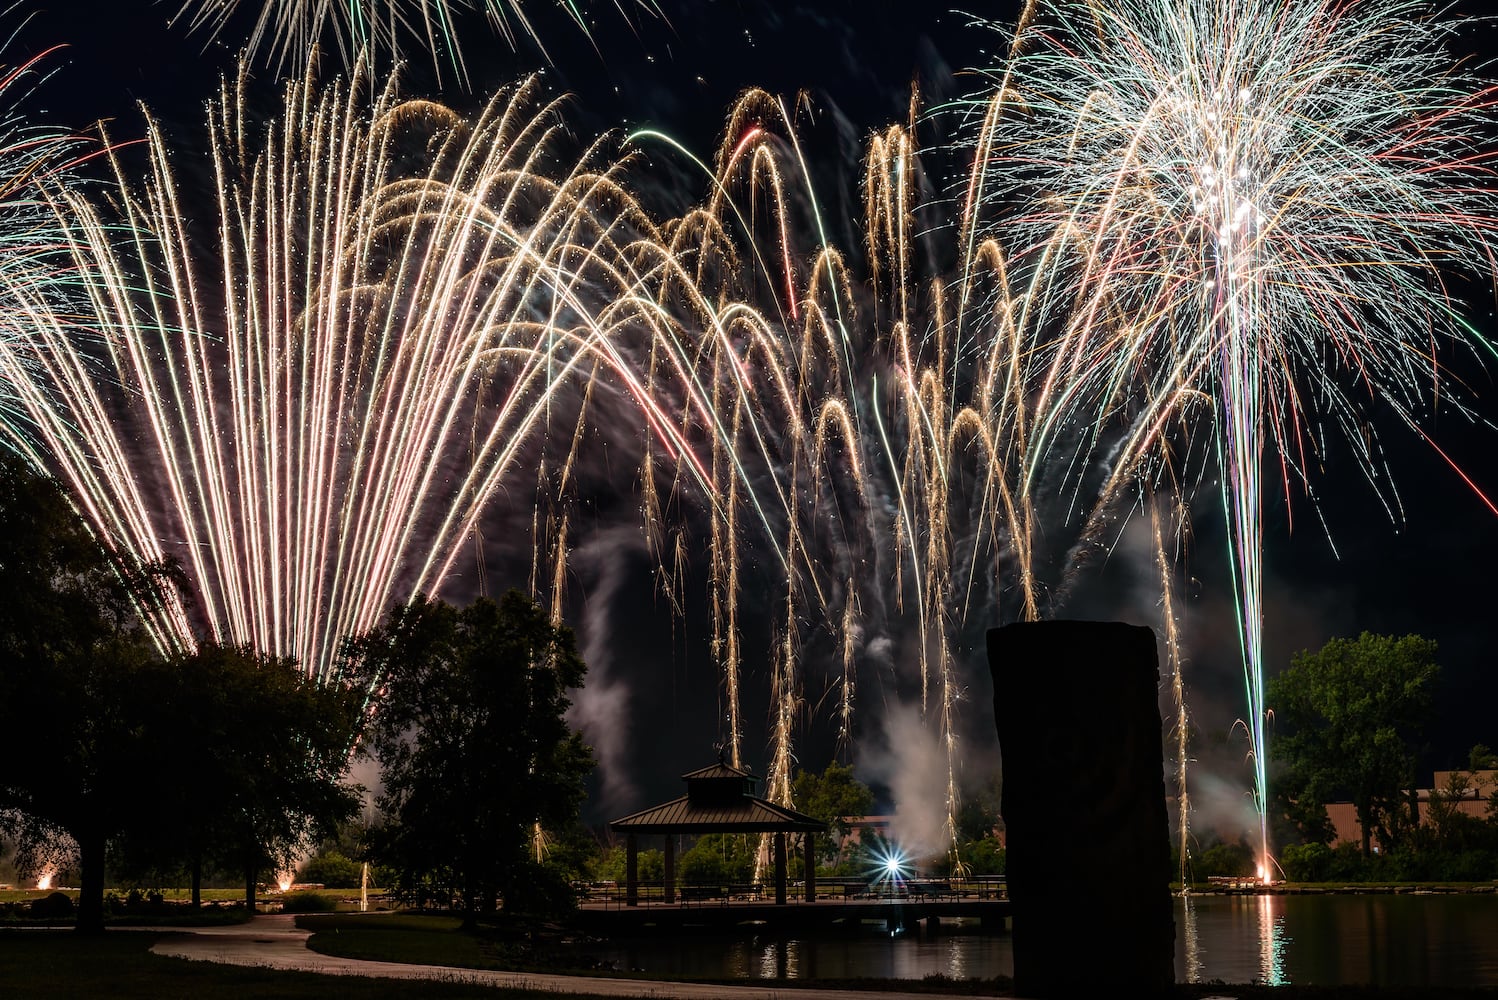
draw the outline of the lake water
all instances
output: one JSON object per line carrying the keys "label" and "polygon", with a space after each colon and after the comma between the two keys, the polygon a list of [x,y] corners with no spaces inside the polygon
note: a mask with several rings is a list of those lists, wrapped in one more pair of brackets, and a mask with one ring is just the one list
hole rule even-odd
{"label": "lake water", "polygon": [[[1439,987],[1498,986],[1498,894],[1402,894],[1202,895],[1175,898],[1176,979],[1181,982],[1267,983],[1273,985],[1392,985]],[[689,977],[845,979],[866,977],[916,980],[938,974],[952,978],[988,978],[1013,975],[1013,952],[1009,936],[980,933],[975,927],[944,928],[939,935],[868,933],[857,936],[806,938],[695,936],[634,940],[588,950],[590,954],[619,968]],[[1086,957],[1086,904],[1078,904],[1078,956]]]}

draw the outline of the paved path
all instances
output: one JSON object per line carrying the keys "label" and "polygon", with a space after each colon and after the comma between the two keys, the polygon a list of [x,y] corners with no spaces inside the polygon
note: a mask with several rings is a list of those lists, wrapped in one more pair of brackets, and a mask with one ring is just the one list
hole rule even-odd
{"label": "paved path", "polygon": [[656,1000],[888,1000],[933,1000],[930,994],[813,989],[776,989],[760,986],[733,986],[460,969],[449,967],[367,961],[324,955],[306,948],[310,932],[295,927],[295,915],[257,915],[248,924],[187,929],[161,928],[171,932],[152,947],[153,953],[195,960],[329,974],[466,983],[604,997],[632,997]]}

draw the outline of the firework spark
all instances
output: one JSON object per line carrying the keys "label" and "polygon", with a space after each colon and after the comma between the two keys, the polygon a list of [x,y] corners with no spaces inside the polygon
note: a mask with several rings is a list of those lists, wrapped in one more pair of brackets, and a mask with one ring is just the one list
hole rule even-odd
{"label": "firework spark", "polygon": [[41,68],[52,52],[45,52],[19,65],[0,67],[0,441],[35,460],[41,444],[28,416],[39,378],[51,362],[50,344],[84,336],[73,321],[83,303],[64,228],[50,206],[66,186],[79,182],[75,168],[86,153],[82,140],[59,129],[28,124],[24,107],[43,74]]}
{"label": "firework spark", "polygon": [[[351,67],[363,56],[396,63],[413,43],[427,54],[439,76],[446,70],[466,85],[469,74],[460,44],[459,21],[477,7],[512,50],[528,40],[546,56],[546,48],[525,0],[355,0],[331,4],[314,0],[262,0],[246,47],[251,53],[266,52],[268,59],[282,69],[308,68],[316,62],[323,47],[330,44],[344,67]],[[186,21],[189,32],[206,31],[210,39],[220,37],[243,9],[254,5],[243,0],[185,0],[172,22]],[[589,5],[578,0],[550,0],[582,34],[592,39],[592,15]],[[612,6],[625,24],[635,14],[661,15],[655,0],[614,0]]]}
{"label": "firework spark", "polygon": [[95,277],[88,289],[113,378],[88,382],[91,362],[68,341],[51,344],[63,362],[30,414],[46,440],[49,467],[73,489],[101,535],[147,559],[176,557],[194,581],[187,611],[159,627],[182,644],[195,632],[295,657],[310,674],[327,675],[341,639],[368,630],[392,604],[443,582],[488,500],[516,469],[533,461],[548,422],[581,424],[589,395],[629,398],[634,427],[664,435],[667,454],[682,455],[672,424],[615,355],[627,338],[649,342],[659,309],[642,288],[632,246],[645,222],[594,150],[567,157],[555,108],[532,79],[501,92],[473,122],[431,102],[399,100],[393,82],[376,94],[304,81],[287,89],[285,115],[253,136],[237,88],[227,86],[210,117],[215,183],[211,233],[191,229],[190,194],[174,179],[170,147],[152,127],[142,181],[116,156],[118,217],[79,194],[65,200],[77,256]]}
{"label": "firework spark", "polygon": [[[684,608],[690,569],[706,567],[713,652],[722,670],[724,742],[741,767],[746,594],[769,612],[768,794],[788,805],[798,731],[825,704],[845,742],[870,688],[914,695],[945,756],[946,839],[952,842],[961,763],[962,654],[976,628],[1053,613],[1106,525],[1165,481],[1189,484],[1217,460],[1231,532],[1260,808],[1263,777],[1259,551],[1262,457],[1277,456],[1289,491],[1320,450],[1322,424],[1345,428],[1371,476],[1385,482],[1375,441],[1358,432],[1374,404],[1413,424],[1447,379],[1437,345],[1479,346],[1457,323],[1441,275],[1488,265],[1490,93],[1451,68],[1441,48],[1458,28],[1400,0],[1274,5],[1262,0],[1141,0],[1114,6],[1035,0],[990,91],[968,106],[981,123],[957,224],[934,220],[915,119],[874,134],[864,161],[863,246],[836,248],[802,151],[799,118],[771,95],[751,90],[734,105],[702,201],[659,223],[636,202],[629,160],[594,146],[566,153],[559,111],[531,81],[506,89],[475,119],[371,85],[364,62],[349,85],[289,87],[283,115],[258,132],[229,85],[211,113],[212,199],[175,177],[170,146],[153,127],[140,168],[119,154],[113,208],[75,191],[57,195],[100,329],[94,345],[45,331],[24,408],[45,464],[70,484],[100,534],[148,559],[173,554],[188,568],[196,590],[160,634],[187,643],[196,629],[298,659],[315,675],[335,670],[338,641],[370,627],[392,603],[448,584],[462,548],[509,503],[529,522],[530,588],[563,616],[570,550],[626,472],[638,487],[640,524],[672,607]],[[454,4],[432,0],[327,8],[266,0],[253,43],[299,63],[326,35],[345,53],[397,49],[407,37],[445,53]],[[179,14],[218,32],[239,4],[202,0]],[[1156,530],[1167,632],[1175,635],[1164,530]],[[665,135],[642,132],[635,146],[687,153]],[[512,40],[530,30],[521,6],[487,6],[517,16]],[[608,472],[587,468],[586,453],[607,444]],[[951,277],[926,262],[957,259]]]}
{"label": "firework spark", "polygon": [[[945,759],[945,780],[919,808],[945,819],[945,833],[927,839],[926,848],[952,845],[962,759],[958,716],[965,686],[961,649],[1000,615],[1034,618],[1052,607],[1035,563],[1063,575],[1087,546],[1053,547],[1067,535],[1059,530],[1044,540],[1039,559],[1031,525],[1042,515],[1055,522],[1050,502],[1023,504],[1017,492],[1026,463],[1028,365],[1003,252],[991,238],[980,241],[969,269],[974,310],[964,314],[958,286],[922,269],[929,242],[955,237],[952,228],[923,228],[925,183],[912,127],[892,126],[871,139],[865,163],[863,271],[826,240],[827,224],[801,151],[797,117],[771,94],[750,90],[734,107],[711,175],[711,194],[685,231],[700,243],[693,257],[736,265],[695,272],[702,301],[713,303],[690,350],[710,404],[702,441],[715,497],[711,540],[715,646],[723,665],[729,748],[737,763],[741,691],[738,601],[768,574],[777,589],[770,683],[768,795],[788,805],[796,735],[815,705],[830,704],[841,737],[851,742],[861,667],[890,699],[914,698]],[[749,553],[768,543],[776,558],[751,567]],[[830,692],[809,705],[804,692],[820,681]],[[839,673],[817,674],[818,662],[836,663]],[[641,134],[636,141],[667,141],[659,134]]]}
{"label": "firework spark", "polygon": [[[1339,427],[1395,517],[1399,504],[1367,419],[1379,407],[1414,427],[1436,399],[1457,399],[1445,366],[1454,352],[1488,355],[1491,349],[1459,316],[1446,276],[1490,273],[1498,204],[1492,177],[1495,92],[1447,54],[1464,23],[1409,0],[1279,3],[1262,0],[1140,0],[1112,5],[1053,0],[1036,4],[998,78],[1005,90],[981,103],[984,184],[970,215],[986,215],[1026,270],[1026,323],[1043,351],[1027,483],[1060,460],[1081,469],[1106,452],[1117,477],[1151,476],[1167,462],[1173,440],[1208,422],[1229,526],[1265,878],[1271,864],[1265,831],[1261,576],[1263,459],[1278,463],[1287,499],[1325,449],[1322,426]],[[1057,453],[1065,429],[1090,426],[1090,442],[1069,454]]]}

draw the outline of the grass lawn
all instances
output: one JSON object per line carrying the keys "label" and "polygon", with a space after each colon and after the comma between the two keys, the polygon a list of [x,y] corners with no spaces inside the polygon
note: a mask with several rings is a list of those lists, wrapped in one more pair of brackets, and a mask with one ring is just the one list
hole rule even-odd
{"label": "grass lawn", "polygon": [[[195,912],[189,905],[191,891],[184,889],[152,889],[162,895],[162,906],[145,903],[126,908],[127,890],[111,889],[106,896],[105,922],[109,926],[193,926],[241,922],[249,918],[242,905],[244,897],[243,889],[207,889],[201,892],[203,908]],[[303,910],[355,912],[359,911],[359,889],[305,889],[283,894],[277,891],[267,891],[257,896],[257,910],[262,913],[277,912],[284,900],[290,906],[306,897],[320,897],[323,904],[313,907],[302,906]],[[58,926],[72,926],[72,916],[38,921],[31,916],[30,903],[48,896],[51,891],[31,890],[0,890],[0,927],[37,923]],[[392,904],[382,895],[371,893],[368,900],[371,909],[389,908]],[[70,897],[76,905],[78,891],[74,887],[57,890]],[[117,898],[111,905],[110,896]]]}
{"label": "grass lawn", "polygon": [[430,981],[419,982],[324,975],[195,962],[151,954],[148,949],[159,936],[148,932],[116,930],[99,937],[81,937],[65,931],[0,930],[0,994],[10,1000],[99,1000],[200,1000],[205,997],[251,997],[268,1000],[326,1000],[332,995],[344,1000],[407,1000],[419,997],[434,1000],[566,1000],[564,994]]}

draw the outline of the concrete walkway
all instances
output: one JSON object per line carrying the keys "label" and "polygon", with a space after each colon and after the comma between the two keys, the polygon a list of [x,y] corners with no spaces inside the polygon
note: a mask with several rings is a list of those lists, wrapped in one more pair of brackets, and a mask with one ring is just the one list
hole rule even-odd
{"label": "concrete walkway", "polygon": [[632,997],[656,1000],[898,1000],[932,1000],[932,994],[813,989],[777,989],[760,986],[733,986],[479,970],[348,959],[316,953],[305,946],[311,933],[295,927],[295,915],[257,915],[248,924],[197,928],[159,928],[168,933],[151,948],[156,954],[193,960],[327,974],[464,983],[602,997]]}

